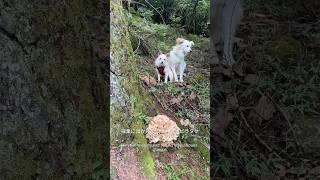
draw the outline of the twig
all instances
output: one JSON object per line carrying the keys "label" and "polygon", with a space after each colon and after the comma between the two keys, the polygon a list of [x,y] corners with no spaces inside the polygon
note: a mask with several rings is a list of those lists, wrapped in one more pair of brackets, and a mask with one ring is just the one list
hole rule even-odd
{"label": "twig", "polygon": [[198,112],[200,112],[198,108],[194,107],[188,100],[186,100],[187,104],[192,108],[194,108],[192,109]]}
{"label": "twig", "polygon": [[267,96],[272,102],[276,107],[278,110],[283,116],[286,120],[292,132],[295,139],[296,146],[297,146],[300,151],[301,151],[300,147],[301,147],[296,134],[292,125],[292,124],[286,114],[279,105],[275,102],[271,96],[268,93],[266,94]]}
{"label": "twig", "polygon": [[137,48],[135,49],[133,53],[136,54],[136,51],[139,49],[140,45],[141,41],[140,43],[140,38],[138,36],[138,40],[139,40]]}
{"label": "twig", "polygon": [[162,20],[164,25],[166,24],[162,15],[149,1],[145,0],[145,2],[153,8],[160,16]]}
{"label": "twig", "polygon": [[[162,15],[149,1],[145,0],[144,0],[147,4],[153,8],[160,16],[163,22],[163,24],[166,24]],[[146,8],[146,5],[142,3],[135,1],[123,0],[126,1],[129,3],[139,4],[145,6]],[[130,9],[129,12],[130,14]]]}
{"label": "twig", "polygon": [[166,106],[163,105],[155,93],[151,92],[152,94],[156,99],[163,109],[166,109]]}
{"label": "twig", "polygon": [[[138,4],[146,7],[146,5],[142,3],[136,1],[130,0],[130,3],[134,4]],[[127,1],[129,0],[124,0]]]}
{"label": "twig", "polygon": [[269,146],[262,140],[258,134],[256,134],[252,128],[248,123],[245,117],[244,116],[242,111],[240,111],[240,114],[244,122],[251,132],[252,133],[253,133],[258,141],[271,152],[279,158],[279,159],[284,160],[281,156],[277,153]]}
{"label": "twig", "polygon": [[148,45],[147,40],[142,38],[137,35],[135,35],[137,38],[141,40],[141,45],[145,53],[149,54],[154,60],[155,58],[155,56],[151,53],[153,52],[149,49]]}

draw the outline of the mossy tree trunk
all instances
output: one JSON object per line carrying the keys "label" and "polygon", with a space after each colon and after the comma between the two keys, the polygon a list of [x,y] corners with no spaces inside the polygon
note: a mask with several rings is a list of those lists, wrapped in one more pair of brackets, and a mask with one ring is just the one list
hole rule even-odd
{"label": "mossy tree trunk", "polygon": [[107,11],[107,5],[98,0],[77,0],[63,1],[57,0],[49,1],[15,0],[11,1],[1,0],[0,5],[0,179],[29,179],[36,178],[43,179],[47,178],[54,179],[70,178],[79,179],[90,179],[92,172],[92,162],[102,158],[106,148],[107,131],[106,124],[108,116],[107,97],[108,91],[107,84],[104,79],[105,67],[103,60],[107,55],[108,24]]}
{"label": "mossy tree trunk", "polygon": [[139,118],[139,114],[147,114],[147,108],[152,106],[150,99],[140,85],[140,82],[138,76],[137,63],[134,57],[128,27],[128,19],[119,1],[115,0],[112,0],[110,5],[111,7],[111,12],[110,16],[111,20],[111,35],[110,39],[111,45],[110,49],[111,69],[112,73],[111,74],[111,144],[114,146],[118,146],[124,143],[138,145],[137,150],[139,161],[140,169],[143,175],[150,179],[154,179],[155,175],[155,166],[153,158],[147,146],[147,141],[143,133],[135,133],[131,134],[123,133],[123,130],[130,129],[133,133],[144,129],[144,124],[143,119]]}

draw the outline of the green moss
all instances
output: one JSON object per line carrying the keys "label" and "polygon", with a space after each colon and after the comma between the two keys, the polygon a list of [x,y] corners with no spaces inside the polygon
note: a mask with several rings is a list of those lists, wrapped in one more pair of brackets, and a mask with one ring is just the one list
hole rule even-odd
{"label": "green moss", "polygon": [[[40,77],[36,80],[39,86],[40,101],[46,105],[49,116],[50,123],[54,124],[59,123],[63,129],[58,129],[64,133],[67,138],[59,146],[65,147],[63,157],[69,163],[74,165],[74,169],[78,176],[85,177],[89,176],[91,169],[89,165],[98,154],[101,160],[105,152],[106,138],[105,120],[108,116],[106,109],[107,100],[106,93],[107,91],[102,70],[98,61],[91,54],[90,49],[95,45],[91,36],[92,32],[88,24],[83,20],[85,15],[84,11],[89,13],[92,9],[93,0],[88,4],[81,3],[77,0],[72,0],[62,5],[58,11],[54,7],[49,12],[47,8],[39,8],[33,11],[34,17],[39,17],[41,24],[37,24],[37,33],[42,34],[50,34],[54,39],[47,40],[47,42],[39,41],[39,45],[43,48],[35,49],[31,54],[34,70],[35,77]],[[85,6],[91,7],[90,10]],[[98,98],[98,101],[93,100]]]}
{"label": "green moss", "polygon": [[123,113],[123,109],[119,106],[117,105],[113,107],[112,106],[112,111],[113,111],[110,116],[110,127],[112,127],[110,130],[110,134],[111,144],[114,145],[118,145],[129,140],[128,134],[122,133],[120,132],[124,129],[130,129],[129,119],[127,118],[129,118],[127,114]]}
{"label": "green moss", "polygon": [[[150,179],[153,179],[155,176],[155,164],[152,156],[147,145],[148,145],[147,141],[143,133],[136,133],[134,137],[134,139],[133,143],[139,145],[137,148],[139,155],[139,160],[141,169],[144,175]],[[142,130],[143,128],[143,124],[141,121],[137,121],[133,123],[132,128],[134,130]]]}
{"label": "green moss", "polygon": [[210,160],[210,149],[208,149],[208,147],[203,144],[200,140],[195,140],[194,138],[193,143],[196,144],[195,150],[199,153],[199,155],[205,159],[209,162]]}
{"label": "green moss", "polygon": [[[137,150],[138,148],[139,156],[139,160],[141,169],[144,175],[150,179],[154,179],[155,175],[155,165],[154,160],[149,149],[147,140],[144,134],[142,133],[135,133],[134,135],[134,139],[133,143],[138,145]],[[134,121],[131,127],[131,129],[135,132],[143,132],[144,128],[143,120],[140,119],[139,116],[141,112],[146,113],[145,107],[148,106],[150,101],[146,95],[140,95],[138,97],[134,103],[135,104],[134,109]]]}
{"label": "green moss", "polygon": [[203,73],[199,72],[195,73],[191,78],[191,82],[195,84],[200,82],[207,81],[208,81],[208,79]]}
{"label": "green moss", "polygon": [[[128,125],[122,122],[124,122],[123,118],[130,116],[132,119],[131,129],[135,133],[133,134],[134,138],[133,143],[137,145],[137,149],[141,171],[144,175],[150,179],[154,179],[155,175],[155,164],[152,156],[147,145],[147,141],[143,133],[136,133],[137,131],[144,130],[144,126],[143,122],[138,118],[141,113],[147,114],[146,107],[150,106],[150,100],[147,94],[145,94],[141,88],[138,77],[137,62],[133,59],[133,55],[132,46],[130,40],[130,36],[127,28],[128,26],[128,21],[119,2],[114,0],[115,1],[111,1],[111,8],[113,13],[112,20],[112,24],[111,48],[111,52],[113,56],[114,63],[120,63],[114,67],[122,67],[118,70],[123,74],[129,74],[124,78],[118,77],[121,85],[126,95],[127,93],[128,112],[120,112],[120,109],[111,113],[111,117],[113,122],[111,125],[111,129],[117,130],[118,128],[114,126],[117,123],[124,124],[125,126]],[[124,115],[115,114],[117,113],[123,114]]]}
{"label": "green moss", "polygon": [[[130,41],[127,33],[126,26],[127,28],[126,20],[122,11],[121,5],[117,2],[111,1],[111,6],[113,10],[114,14],[114,18],[112,18],[112,33],[110,40],[111,40],[111,48],[112,55],[115,60],[113,65],[118,68],[120,74],[127,74],[127,72],[134,74],[137,72],[132,58],[132,50]],[[132,117],[133,107],[129,105],[129,103],[127,107],[120,107],[120,105],[114,104],[112,105],[111,120],[111,139],[112,145],[116,145],[122,142],[124,138],[123,134],[121,133],[121,129],[129,129]],[[136,88],[137,78],[130,76],[125,78],[121,77],[117,77],[120,85],[123,89],[120,90],[123,91],[123,96],[127,95],[126,97],[122,97],[128,101],[129,96],[133,97],[137,94]]]}
{"label": "green moss", "polygon": [[179,180],[179,178],[173,167],[169,164],[168,164],[164,166],[164,170],[167,175],[167,179],[170,180]]}

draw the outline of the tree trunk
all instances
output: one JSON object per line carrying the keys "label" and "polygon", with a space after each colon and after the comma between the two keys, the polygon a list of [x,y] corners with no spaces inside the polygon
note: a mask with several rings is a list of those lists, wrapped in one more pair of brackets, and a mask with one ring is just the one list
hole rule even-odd
{"label": "tree trunk", "polygon": [[137,145],[137,151],[139,159],[139,167],[143,175],[149,179],[154,179],[155,175],[155,163],[147,145],[146,147],[147,141],[143,133],[124,133],[124,131],[130,130],[133,132],[145,130],[144,129],[143,119],[139,118],[140,114],[148,114],[149,109],[153,106],[150,98],[140,85],[136,60],[133,53],[128,26],[128,18],[118,0],[111,0],[111,11],[110,15],[111,23],[111,35],[110,39],[111,45],[110,49],[111,71],[111,102],[110,106],[111,114],[110,113],[111,120],[110,131],[111,145],[114,147],[118,147],[126,143],[130,144]]}
{"label": "tree trunk", "polygon": [[92,175],[92,166],[95,161],[101,161],[106,148],[107,131],[106,124],[108,116],[107,96],[108,92],[107,84],[104,79],[105,67],[103,60],[107,55],[106,41],[108,37],[107,5],[98,0],[83,1],[79,0],[62,1],[58,0],[49,1],[41,0],[37,1],[27,0],[12,1],[0,0],[0,7],[0,179],[44,179],[49,177],[53,179],[69,178],[78,179],[89,179]]}

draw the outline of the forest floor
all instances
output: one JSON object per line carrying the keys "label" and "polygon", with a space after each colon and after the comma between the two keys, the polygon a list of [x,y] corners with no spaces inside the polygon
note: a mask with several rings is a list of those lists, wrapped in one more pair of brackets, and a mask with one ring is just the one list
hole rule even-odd
{"label": "forest floor", "polygon": [[[187,66],[186,74],[184,83],[171,83],[165,84],[162,82],[158,83],[155,79],[156,76],[153,63],[153,59],[142,57],[146,59],[140,64],[141,73],[140,76],[146,91],[149,91],[158,109],[158,114],[164,114],[168,116],[178,124],[182,130],[189,130],[181,134],[178,143],[185,144],[193,144],[192,139],[196,139],[199,143],[201,143],[206,147],[197,147],[200,148],[207,148],[203,151],[209,152],[209,125],[210,119],[208,110],[201,104],[203,99],[204,98],[208,98],[209,84],[209,74],[207,69],[194,67],[190,64],[196,64],[196,62],[190,63]],[[181,179],[209,179],[209,154],[204,155],[198,152],[202,150],[196,148],[186,147],[173,150],[158,151],[155,149],[154,154],[160,168],[164,170],[168,176],[173,176],[167,179],[175,179],[175,177]],[[180,125],[180,119],[189,119],[198,131],[197,133],[190,133],[191,129]]]}
{"label": "forest floor", "polygon": [[[158,114],[165,114],[177,123],[182,130],[188,130],[188,128],[180,125],[180,119],[189,119],[195,128],[203,132],[192,133],[186,132],[181,134],[177,143],[186,144],[192,144],[194,138],[206,147],[197,147],[203,148],[204,154],[201,154],[197,148],[190,147],[183,147],[168,150],[164,148],[156,148],[152,149],[153,156],[156,163],[156,179],[180,179],[184,180],[191,179],[209,179],[209,112],[201,104],[202,98],[208,98],[209,84],[209,74],[207,69],[200,69],[188,64],[184,83],[171,83],[165,84],[162,82],[158,83],[155,79],[155,73],[153,64],[154,60],[149,57],[145,57],[140,56],[139,64],[141,83],[144,89],[147,93],[148,91],[158,112],[150,112],[146,116],[154,116]],[[122,149],[118,148],[112,148],[111,153],[112,158],[111,163],[116,172],[116,177],[122,180],[131,179],[145,179],[140,170],[137,154],[134,148],[127,147]],[[192,83],[191,77],[197,77],[200,85]]]}
{"label": "forest floor", "polygon": [[[180,125],[180,119],[189,119],[196,129],[203,131],[202,133],[194,133],[190,134],[186,131],[176,143],[186,144],[188,143],[192,144],[192,138],[196,139],[205,146],[207,154],[204,156],[195,149],[191,147],[183,147],[168,150],[164,148],[156,148],[152,149],[153,156],[156,163],[156,179],[160,180],[165,179],[180,179],[184,180],[191,179],[209,179],[209,112],[201,104],[202,98],[208,98],[209,80],[209,74],[207,69],[200,69],[188,64],[184,83],[171,83],[165,84],[162,82],[158,83],[155,79],[155,73],[153,64],[154,60],[149,57],[140,56],[139,64],[141,83],[145,91],[149,92],[152,99],[157,110],[145,116],[154,116],[158,114],[165,114],[177,123],[181,129],[187,130],[189,129]],[[116,148],[112,148],[111,153],[112,158],[111,163],[116,172],[116,177],[121,180],[146,179],[141,173],[137,156],[134,148],[126,147],[122,149]],[[193,84],[191,78],[197,78],[198,83],[204,85]]]}
{"label": "forest floor", "polygon": [[305,12],[295,11],[291,7],[296,6],[288,1],[278,4],[271,1],[262,5],[256,4],[246,7],[245,15],[238,34],[243,40],[237,48],[236,55],[237,63],[232,69],[223,67],[214,67],[213,84],[211,94],[216,115],[213,119],[214,144],[216,155],[213,159],[214,165],[214,171],[213,178],[219,179],[320,179],[320,143],[319,139],[320,135],[320,103],[319,99],[320,91],[320,61],[320,43],[320,24],[318,19],[310,17]]}

